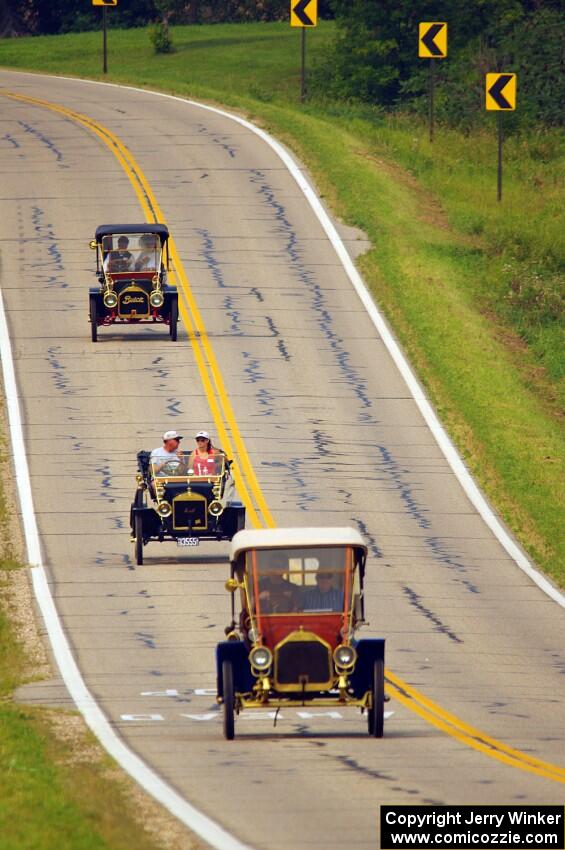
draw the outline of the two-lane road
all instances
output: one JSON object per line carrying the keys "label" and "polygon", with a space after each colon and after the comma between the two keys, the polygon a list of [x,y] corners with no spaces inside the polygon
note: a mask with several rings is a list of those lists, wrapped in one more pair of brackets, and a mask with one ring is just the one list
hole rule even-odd
{"label": "two-lane road", "polygon": [[[336,847],[375,848],[379,803],[557,803],[563,800],[563,786],[539,769],[527,770],[527,755],[556,765],[565,762],[563,711],[564,612],[520,571],[473,508],[436,443],[303,193],[273,150],[248,129],[219,114],[150,93],[0,71],[0,208],[2,215],[0,285],[5,301],[19,384],[33,492],[44,555],[57,608],[87,684],[126,743],[193,804],[252,847],[293,850]],[[448,735],[394,698],[382,741],[368,740],[365,720],[356,712],[283,712],[274,729],[270,717],[252,712],[238,719],[235,742],[225,743],[214,697],[214,648],[228,620],[226,545],[203,544],[196,556],[178,552],[171,544],[148,546],[144,567],[134,568],[127,524],[138,449],[156,446],[164,429],[175,428],[190,437],[203,426],[217,434],[221,425],[232,442],[242,482],[260,525],[353,525],[371,544],[366,605],[372,634],[387,638],[387,668],[447,712],[524,755],[512,764],[465,743],[461,725]],[[194,320],[190,298],[198,305],[204,327],[195,338],[182,327],[175,345],[159,327],[101,329],[97,345],[89,340],[87,290],[94,280],[88,242],[99,223],[144,221],[143,201],[104,134],[106,130],[119,139],[137,166],[171,230],[186,280],[181,286],[185,317]],[[216,368],[226,392],[202,381]],[[75,121],[69,112],[88,116],[94,126]]]}

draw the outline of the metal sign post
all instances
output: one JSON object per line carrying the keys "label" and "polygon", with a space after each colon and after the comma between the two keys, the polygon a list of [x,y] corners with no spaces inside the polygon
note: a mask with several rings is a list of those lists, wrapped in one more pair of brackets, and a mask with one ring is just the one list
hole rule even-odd
{"label": "metal sign post", "polygon": [[420,58],[429,58],[429,140],[433,143],[434,131],[434,100],[435,74],[434,59],[442,59],[447,57],[447,22],[419,22],[419,30],[418,53]]}
{"label": "metal sign post", "polygon": [[497,180],[497,200],[500,202],[502,198],[502,157],[503,141],[502,118],[500,111],[497,116],[498,130],[498,157]]}
{"label": "metal sign post", "polygon": [[106,74],[108,69],[107,62],[107,10],[105,5],[102,11],[103,11],[103,73]]}
{"label": "metal sign post", "polygon": [[92,0],[92,6],[102,6],[103,44],[103,73],[107,74],[108,67],[107,58],[107,6],[116,7],[119,0]]}
{"label": "metal sign post", "polygon": [[434,60],[430,58],[429,63],[429,140],[431,144],[433,142],[434,128],[434,87],[435,81]]}
{"label": "metal sign post", "polygon": [[290,11],[290,22],[292,27],[299,27],[302,29],[301,43],[301,102],[304,103],[306,96],[306,29],[317,26],[317,0],[291,0]]}
{"label": "metal sign post", "polygon": [[301,101],[303,104],[305,100],[306,90],[306,27],[302,27],[301,40]]}
{"label": "metal sign post", "polygon": [[507,111],[514,111],[516,107],[516,97],[517,75],[510,73],[487,73],[485,80],[485,95],[486,99],[485,108],[489,111],[498,111],[498,156],[497,179],[497,202],[502,200],[502,175],[503,141],[502,112]]}

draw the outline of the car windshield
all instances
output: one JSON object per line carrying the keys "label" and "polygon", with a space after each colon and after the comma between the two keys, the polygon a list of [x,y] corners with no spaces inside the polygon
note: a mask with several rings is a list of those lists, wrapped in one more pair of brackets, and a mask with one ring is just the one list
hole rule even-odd
{"label": "car windshield", "polygon": [[207,480],[223,476],[225,465],[225,455],[216,450],[206,458],[198,456],[196,452],[182,451],[169,455],[156,453],[150,460],[151,473],[153,477],[190,481],[201,480]]}
{"label": "car windshield", "polygon": [[118,233],[104,236],[102,240],[103,269],[109,273],[138,272],[155,272],[159,270],[161,265],[161,242],[158,235],[149,233],[129,234],[122,234]]}
{"label": "car windshield", "polygon": [[350,595],[352,551],[348,546],[336,547],[273,549],[252,550],[246,553],[250,599],[257,613],[268,614],[313,613],[343,613],[346,600],[346,594]]}

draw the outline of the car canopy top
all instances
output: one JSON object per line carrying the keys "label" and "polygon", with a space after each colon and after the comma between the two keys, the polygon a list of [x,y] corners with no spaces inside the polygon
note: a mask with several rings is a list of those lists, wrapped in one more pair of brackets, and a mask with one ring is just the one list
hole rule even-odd
{"label": "car canopy top", "polygon": [[255,530],[241,530],[233,538],[230,549],[230,561],[235,562],[241,553],[250,549],[257,549],[322,547],[351,546],[362,550],[365,557],[367,553],[367,547],[360,533],[351,527],[327,528],[282,528]]}
{"label": "car canopy top", "polygon": [[169,239],[169,232],[166,225],[155,223],[153,224],[143,223],[141,224],[108,224],[98,226],[95,233],[96,242],[101,243],[103,238],[106,236],[117,234],[153,234],[158,235],[162,245]]}

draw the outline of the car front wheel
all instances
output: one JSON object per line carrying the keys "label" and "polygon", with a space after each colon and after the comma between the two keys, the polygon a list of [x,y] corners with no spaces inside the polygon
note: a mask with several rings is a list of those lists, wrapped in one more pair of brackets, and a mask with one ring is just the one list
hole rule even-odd
{"label": "car front wheel", "polygon": [[178,302],[176,298],[174,298],[171,303],[170,322],[169,329],[170,337],[172,341],[177,341],[178,310]]}
{"label": "car front wheel", "polygon": [[224,660],[222,664],[223,696],[223,728],[225,740],[233,740],[235,733],[235,724],[234,720],[235,708],[235,696],[234,685],[233,666],[231,662]]}
{"label": "car front wheel", "polygon": [[93,342],[97,342],[97,331],[98,327],[97,320],[97,302],[95,297],[91,296],[89,305],[90,309],[91,338]]}
{"label": "car front wheel", "polygon": [[381,658],[374,662],[373,670],[372,693],[372,705],[368,712],[368,732],[371,737],[382,738],[384,733],[384,662]]}
{"label": "car front wheel", "polygon": [[137,565],[143,565],[143,525],[142,516],[138,513],[136,513],[134,521],[135,545],[135,559]]}

